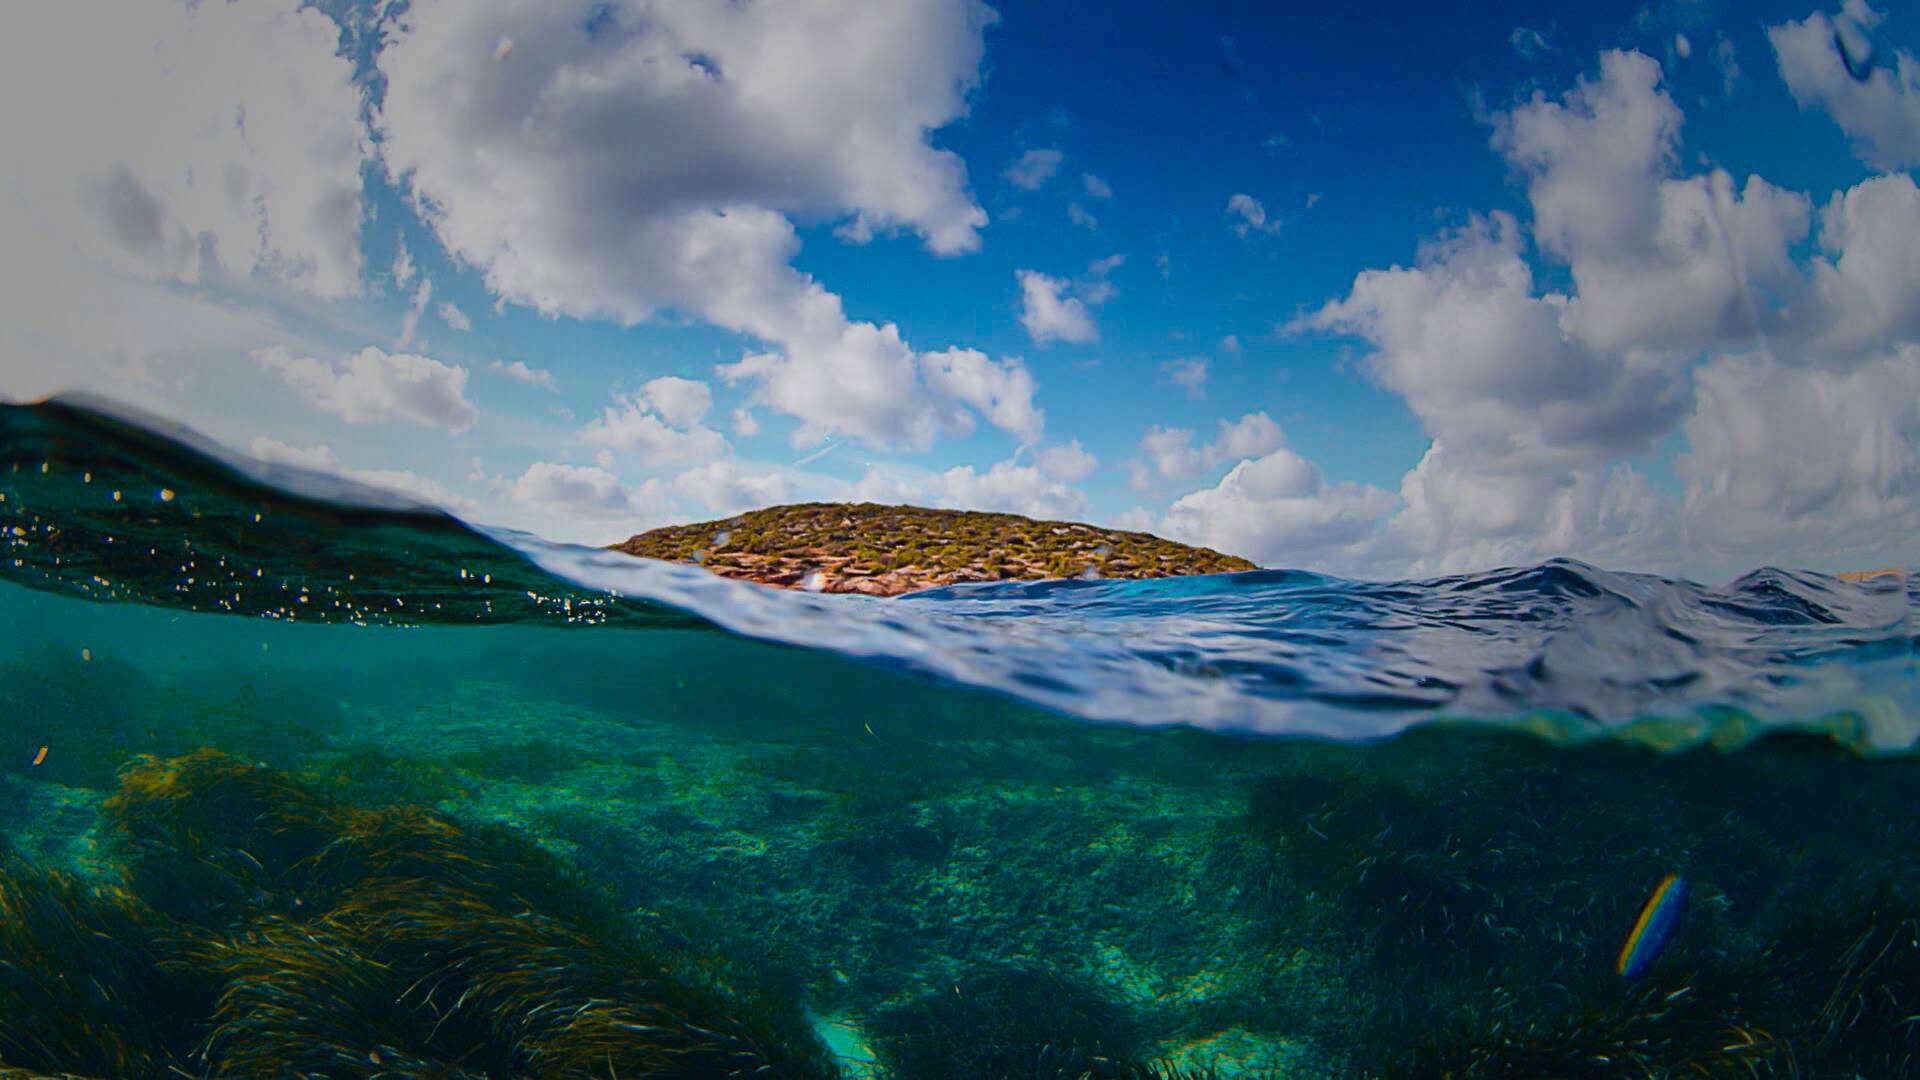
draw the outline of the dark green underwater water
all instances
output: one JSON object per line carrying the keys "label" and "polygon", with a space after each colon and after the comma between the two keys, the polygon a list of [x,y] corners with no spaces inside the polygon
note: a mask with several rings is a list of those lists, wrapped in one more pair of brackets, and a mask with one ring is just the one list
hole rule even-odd
{"label": "dark green underwater water", "polygon": [[[693,583],[686,607],[563,581],[448,518],[333,508],[236,481],[166,439],[12,413],[0,521],[11,532],[0,598],[0,1076],[717,1077],[1882,1077],[1920,1075],[1920,764],[1899,745],[1912,658],[1903,598],[1785,575],[1718,592],[1558,565],[1454,582],[1368,586],[1297,574],[1155,592],[1010,590],[859,607],[865,649],[756,641],[768,620],[843,619],[826,598],[748,599],[720,614]],[[1047,627],[1057,685],[1085,688],[1057,649],[1082,648],[1138,722],[1093,722],[1045,707],[1059,690],[981,676],[970,689],[939,667],[1002,672],[914,622],[939,605]],[[1658,595],[1714,610],[1727,639],[1695,657],[1716,693],[1674,699],[1614,677],[1653,646],[1619,639],[1622,613],[1653,610]],[[1387,663],[1369,603],[1399,618],[1477,588],[1504,599],[1499,641],[1530,643],[1532,659],[1502,667],[1459,645]],[[1615,956],[1647,893],[1669,872],[1691,883],[1690,909],[1646,976],[1623,979]],[[1128,683],[1103,644],[1076,645],[1070,620],[1116,619],[1121,604],[1138,646],[1185,612],[1186,657]],[[1305,701],[1301,733],[1238,734],[1187,727],[1179,686],[1205,718],[1246,694],[1242,728],[1283,728],[1272,702]],[[1508,711],[1468,706],[1501,683],[1525,687]],[[973,645],[1042,649],[1011,630],[991,629]],[[1239,661],[1263,648],[1276,660],[1255,679]],[[1702,640],[1707,616],[1658,624]],[[1326,717],[1359,716],[1345,738],[1325,738]],[[1279,656],[1306,673],[1282,690]],[[1526,629],[1557,610],[1555,634]]]}

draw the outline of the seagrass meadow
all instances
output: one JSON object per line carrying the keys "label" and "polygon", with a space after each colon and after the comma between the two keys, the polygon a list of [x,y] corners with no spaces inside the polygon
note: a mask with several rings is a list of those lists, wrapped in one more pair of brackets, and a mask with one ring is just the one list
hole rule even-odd
{"label": "seagrass meadow", "polygon": [[[1920,999],[1920,880],[1909,860],[1920,826],[1890,812],[1920,781],[1908,760],[1863,760],[1825,737],[1780,735],[1737,752],[1552,747],[1525,735],[1449,727],[1359,746],[1105,728],[786,649],[706,635],[602,643],[565,630],[448,631],[274,626],[8,593],[8,604],[47,633],[4,667],[6,863],[0,886],[0,1059],[26,1076],[593,1076],[1900,1076],[1920,1049],[1909,1019]],[[1613,953],[1647,887],[1675,867],[1699,884],[1684,930],[1650,976],[1629,984],[1612,971]],[[202,663],[161,669],[150,658],[186,640]]]}

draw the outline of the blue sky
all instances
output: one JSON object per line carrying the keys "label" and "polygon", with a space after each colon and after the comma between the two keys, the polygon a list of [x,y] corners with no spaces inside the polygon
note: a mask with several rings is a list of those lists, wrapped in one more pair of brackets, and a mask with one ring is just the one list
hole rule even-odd
{"label": "blue sky", "polygon": [[1920,515],[1920,275],[1901,253],[1920,248],[1920,69],[1913,16],[1853,3],[1488,4],[1469,12],[1369,3],[1301,13],[1266,4],[1070,5],[641,2],[284,3],[125,4],[126,41],[102,42],[70,4],[33,3],[11,12],[4,131],[28,164],[6,180],[9,281],[0,395],[91,389],[183,421],[243,452],[405,491],[475,519],[590,543],[784,500],[863,499],[999,509],[1151,530],[1278,564],[1378,577],[1474,569],[1564,555],[1715,580],[1767,562],[1832,569],[1908,561]]}

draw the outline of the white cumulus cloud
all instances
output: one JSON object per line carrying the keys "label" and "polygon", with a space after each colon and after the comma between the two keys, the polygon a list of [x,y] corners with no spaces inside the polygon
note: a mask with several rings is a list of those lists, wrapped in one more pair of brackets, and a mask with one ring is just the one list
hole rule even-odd
{"label": "white cumulus cloud", "polygon": [[228,277],[332,299],[363,290],[361,170],[367,145],[359,119],[363,99],[350,58],[339,55],[339,28],[320,9],[291,1],[236,4],[49,2],[10,4],[0,46],[0,135],[7,148],[7,166],[0,170],[0,244],[11,272],[0,294],[0,393],[25,399],[65,389],[91,389],[178,415],[184,411],[149,377],[144,361],[160,354],[251,349],[289,338],[272,315],[205,288]]}
{"label": "white cumulus cloud", "polygon": [[1264,412],[1251,412],[1234,421],[1219,420],[1214,439],[1203,445],[1194,446],[1195,432],[1189,429],[1155,425],[1143,436],[1139,445],[1143,459],[1133,462],[1131,482],[1135,490],[1147,490],[1159,480],[1182,479],[1229,462],[1268,454],[1284,445],[1284,431]]}
{"label": "white cumulus cloud", "polygon": [[404,496],[414,501],[464,514],[471,514],[479,508],[477,502],[448,488],[437,481],[411,471],[390,469],[353,469],[343,467],[332,449],[325,444],[300,448],[269,437],[261,436],[253,439],[249,445],[250,454],[260,461],[291,466],[340,476],[368,486]]}
{"label": "white cumulus cloud", "polygon": [[1065,279],[1052,277],[1034,270],[1018,270],[1016,276],[1022,292],[1021,324],[1036,343],[1055,341],[1082,344],[1098,341],[1098,330],[1084,302],[1079,298],[1067,294],[1071,284]]}
{"label": "white cumulus cloud", "polygon": [[[129,270],[189,282],[201,280],[206,257],[230,274],[261,274],[323,297],[360,292],[361,163],[366,153],[351,62],[337,55],[338,26],[318,10],[293,3],[193,4],[158,2],[128,7],[76,2],[24,4],[8,10],[9,30],[0,43],[0,129],[6,132],[11,163],[0,183],[8,216],[31,214],[100,242],[98,250]],[[48,107],[46,91],[59,87],[58,107]],[[112,34],[101,34],[102,19],[111,16]]]}
{"label": "white cumulus cloud", "polygon": [[705,383],[667,375],[647,382],[638,393],[625,396],[608,406],[581,431],[581,438],[591,444],[639,453],[647,463],[674,461],[705,461],[724,456],[731,448],[722,434],[700,423],[711,406],[710,392]]}
{"label": "white cumulus cloud", "polygon": [[1007,460],[994,463],[982,472],[969,465],[953,468],[940,475],[941,496],[938,503],[943,507],[1015,513],[1042,519],[1072,519],[1084,514],[1087,498],[1080,492],[1036,467]]}
{"label": "white cumulus cloud", "polygon": [[[976,350],[954,348],[920,355],[927,384],[940,395],[978,411],[989,422],[1027,443],[1039,439],[1044,426],[1044,414],[1033,402],[1036,386],[1031,374],[1019,359],[996,361]],[[963,410],[952,421],[961,428],[970,427],[971,421]]]}
{"label": "white cumulus cloud", "polygon": [[[1378,384],[1401,395],[1433,440],[1424,458],[1401,479],[1399,507],[1369,554],[1388,573],[1456,571],[1561,555],[1710,577],[1795,557],[1818,565],[1904,549],[1912,528],[1904,495],[1919,433],[1901,403],[1920,327],[1920,190],[1905,173],[1872,177],[1816,203],[1752,175],[1740,184],[1720,169],[1688,176],[1680,171],[1680,110],[1662,86],[1658,65],[1639,53],[1603,53],[1599,73],[1556,98],[1540,93],[1493,118],[1494,144],[1525,182],[1539,254],[1564,266],[1571,288],[1546,288],[1535,274],[1520,221],[1497,212],[1424,244],[1413,266],[1361,272],[1347,294],[1292,325],[1354,333],[1375,347],[1364,367]],[[1678,430],[1687,442],[1676,468],[1687,485],[1680,496],[1661,495],[1629,460]],[[1789,52],[1806,25],[1775,41]]]}
{"label": "white cumulus cloud", "polygon": [[1862,0],[1848,0],[1837,18],[1818,11],[1801,20],[1770,27],[1768,33],[1782,77],[1802,108],[1823,108],[1852,139],[1860,159],[1881,170],[1920,166],[1920,61],[1903,49],[1886,56],[1873,50],[1865,36],[1885,18]]}
{"label": "white cumulus cloud", "polygon": [[1841,370],[1787,365],[1757,353],[1717,357],[1699,372],[1698,406],[1684,424],[1688,447],[1674,465],[1687,484],[1687,514],[1693,546],[1717,553],[1726,573],[1764,564],[1865,567],[1920,559],[1920,386],[1920,346],[1909,342]]}
{"label": "white cumulus cloud", "polygon": [[551,372],[545,369],[531,367],[522,360],[503,361],[495,359],[488,364],[489,369],[516,381],[529,385],[551,390],[557,389]]}
{"label": "white cumulus cloud", "polygon": [[1370,485],[1326,483],[1316,465],[1289,449],[1281,448],[1235,465],[1216,486],[1188,494],[1174,502],[1160,521],[1160,529],[1166,536],[1248,558],[1263,565],[1318,567],[1353,561],[1354,553],[1368,543],[1384,514],[1395,504],[1391,493]]}
{"label": "white cumulus cloud", "polygon": [[255,459],[276,464],[284,464],[315,471],[336,472],[340,463],[331,448],[325,445],[297,447],[267,436],[261,436],[253,439],[249,445],[249,452]]}
{"label": "white cumulus cloud", "polygon": [[437,481],[412,471],[393,469],[348,469],[343,474],[348,478],[375,488],[402,495],[421,503],[462,514],[474,515],[481,505],[473,499],[454,491]]}
{"label": "white cumulus cloud", "polygon": [[687,471],[674,478],[673,487],[680,495],[696,502],[708,512],[723,515],[791,501],[792,481],[777,473],[756,473],[748,472],[730,463],[714,462]]}
{"label": "white cumulus cloud", "polygon": [[1067,443],[1043,448],[1035,452],[1035,466],[1046,476],[1065,483],[1076,482],[1091,474],[1098,464],[1098,459],[1090,452],[1085,449],[1079,440],[1075,439]]}
{"label": "white cumulus cloud", "polygon": [[[669,307],[757,339],[769,346],[719,370],[729,381],[752,384],[757,401],[799,418],[809,439],[841,431],[877,445],[926,445],[946,404],[919,382],[914,354],[893,326],[848,320],[839,297],[790,265],[799,241],[789,215],[843,217],[863,231],[911,229],[938,255],[975,250],[986,217],[967,191],[964,163],[930,144],[930,133],[962,114],[978,76],[991,10],[974,0],[931,0],[899,5],[846,5],[824,0],[748,5],[420,0],[398,15],[377,61],[388,87],[376,120],[387,171],[430,211],[426,219],[449,254],[480,269],[495,296],[545,313],[635,323]],[[514,44],[495,60],[501,39]]]}
{"label": "white cumulus cloud", "polygon": [[507,483],[505,489],[508,498],[526,508],[566,517],[621,519],[650,512],[662,499],[661,485],[652,480],[632,490],[624,486],[616,476],[605,468],[539,461],[530,464],[520,476]]}
{"label": "white cumulus cloud", "polygon": [[283,345],[256,350],[251,356],[263,367],[279,374],[294,390],[315,407],[353,423],[399,420],[461,433],[472,426],[479,414],[464,394],[469,371],[462,367],[415,354],[389,353],[371,345],[337,363],[297,355]]}
{"label": "white cumulus cloud", "polygon": [[641,396],[665,421],[677,427],[688,428],[700,422],[712,408],[711,391],[705,382],[673,376],[664,376],[650,380],[642,387]]}

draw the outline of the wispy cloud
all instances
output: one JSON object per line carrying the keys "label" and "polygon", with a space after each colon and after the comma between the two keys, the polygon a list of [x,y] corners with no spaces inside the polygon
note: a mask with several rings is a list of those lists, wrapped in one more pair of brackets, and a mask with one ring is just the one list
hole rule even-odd
{"label": "wispy cloud", "polygon": [[1543,32],[1532,27],[1516,26],[1509,35],[1508,42],[1515,52],[1525,58],[1532,59],[1551,51],[1555,48]]}
{"label": "wispy cloud", "polygon": [[1005,169],[1002,175],[1015,186],[1027,190],[1037,190],[1055,175],[1065,157],[1060,150],[1052,148],[1035,148],[1026,151]]}
{"label": "wispy cloud", "polygon": [[552,391],[558,390],[551,371],[532,367],[520,360],[503,361],[497,359],[489,362],[489,369],[517,381]]}
{"label": "wispy cloud", "polygon": [[1228,214],[1240,219],[1232,225],[1237,235],[1246,237],[1253,233],[1273,234],[1279,230],[1281,224],[1276,220],[1270,220],[1264,205],[1257,199],[1245,193],[1235,193],[1228,201],[1226,208]]}
{"label": "wispy cloud", "polygon": [[432,283],[430,278],[422,277],[411,302],[403,317],[399,336],[396,340],[396,348],[405,349],[412,346],[415,340],[419,322],[430,300],[432,293]]}
{"label": "wispy cloud", "polygon": [[1172,359],[1161,364],[1160,369],[1163,377],[1167,382],[1184,388],[1190,398],[1198,400],[1204,397],[1210,369],[1210,359],[1203,356],[1191,356]]}

